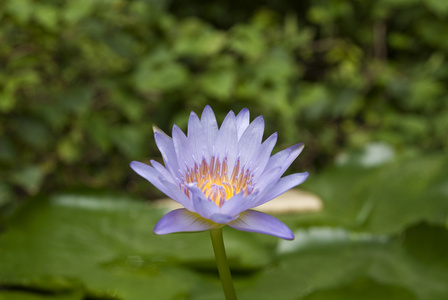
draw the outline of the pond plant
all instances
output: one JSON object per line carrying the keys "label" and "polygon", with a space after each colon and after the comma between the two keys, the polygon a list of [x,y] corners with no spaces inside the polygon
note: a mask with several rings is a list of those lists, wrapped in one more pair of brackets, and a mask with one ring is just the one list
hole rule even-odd
{"label": "pond plant", "polygon": [[165,166],[151,159],[151,166],[137,161],[131,162],[131,168],[172,199],[184,207],[168,212],[154,227],[154,233],[160,235],[178,232],[192,232],[209,230],[216,259],[218,269],[226,299],[237,299],[231,276],[223,241],[222,228],[227,225],[238,230],[267,234],[288,240],[294,239],[294,234],[284,223],[269,215],[252,209],[275,198],[292,188],[304,182],[308,176],[307,172],[293,174],[283,177],[284,172],[303,150],[304,144],[300,143],[270,156],[277,140],[277,133],[273,134],[263,142],[264,120],[261,115],[250,122],[249,109],[243,109],[236,117],[233,111],[229,112],[219,128],[214,112],[210,106],[206,106],[200,118],[193,111],[189,116],[187,136],[179,127],[174,125],[171,138],[158,128],[154,127],[155,141],[162,155]]}

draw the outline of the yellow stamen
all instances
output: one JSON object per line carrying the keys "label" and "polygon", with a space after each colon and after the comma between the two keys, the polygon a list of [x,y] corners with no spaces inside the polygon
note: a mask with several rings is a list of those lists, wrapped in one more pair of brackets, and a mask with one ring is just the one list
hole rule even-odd
{"label": "yellow stamen", "polygon": [[[240,163],[238,160],[232,170],[230,178],[228,176],[228,170],[227,159],[223,159],[222,164],[219,159],[212,157],[209,164],[204,159],[200,165],[195,164],[195,166],[187,171],[184,177],[185,185],[192,183],[197,183],[197,185],[204,193],[206,197],[220,207],[229,199],[235,195],[243,192],[245,196],[246,196],[252,192],[252,180],[253,176],[248,170],[240,169]],[[188,188],[182,187],[185,194],[190,198],[190,194]]]}

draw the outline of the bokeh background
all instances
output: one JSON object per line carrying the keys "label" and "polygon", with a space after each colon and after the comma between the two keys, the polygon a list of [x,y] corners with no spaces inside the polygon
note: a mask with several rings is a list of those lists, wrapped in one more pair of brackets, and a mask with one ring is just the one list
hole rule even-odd
{"label": "bokeh background", "polygon": [[267,136],[277,131],[280,137],[275,152],[302,141],[307,147],[287,172],[309,171],[312,175],[302,188],[318,196],[323,202],[323,211],[278,215],[296,232],[296,241],[287,243],[274,238],[229,230],[224,231],[240,299],[448,299],[448,83],[448,1],[435,0],[350,0],[263,1],[77,0],[2,0],[0,4],[0,299],[222,299],[207,233],[156,237],[151,229],[166,210],[153,206],[150,201],[164,196],[129,169],[129,161],[161,160],[152,135],[152,124],[170,133],[173,123],[185,129],[190,110],[200,113],[205,105],[211,105],[221,122],[229,110],[250,109],[252,117],[264,115]]}

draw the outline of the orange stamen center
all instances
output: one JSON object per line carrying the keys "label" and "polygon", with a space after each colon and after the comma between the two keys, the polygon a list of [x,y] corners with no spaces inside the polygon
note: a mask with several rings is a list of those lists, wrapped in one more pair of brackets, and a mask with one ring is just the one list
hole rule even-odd
{"label": "orange stamen center", "polygon": [[197,183],[197,185],[203,192],[206,197],[220,207],[229,199],[235,195],[244,192],[245,197],[253,191],[252,182],[253,176],[248,170],[240,169],[239,159],[235,165],[229,178],[228,171],[227,159],[224,159],[222,163],[219,160],[212,157],[209,164],[204,159],[200,165],[195,164],[194,168],[187,170],[184,180],[185,184],[182,187],[185,194],[190,198],[190,192],[186,186],[191,183]]}

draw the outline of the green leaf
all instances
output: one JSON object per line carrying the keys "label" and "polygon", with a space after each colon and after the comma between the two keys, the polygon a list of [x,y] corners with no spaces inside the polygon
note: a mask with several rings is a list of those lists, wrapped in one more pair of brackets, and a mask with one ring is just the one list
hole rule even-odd
{"label": "green leaf", "polygon": [[135,85],[137,89],[143,92],[160,92],[172,90],[181,87],[186,83],[189,74],[185,67],[179,63],[177,63],[171,53],[165,49],[159,49],[143,58],[136,71],[134,78]]}
{"label": "green leaf", "polygon": [[375,300],[379,299],[390,300],[413,300],[417,299],[411,291],[399,286],[383,284],[379,282],[366,278],[360,277],[346,285],[325,290],[312,292],[307,296],[303,297],[303,300],[316,300],[320,299],[331,300],[357,300],[361,299],[366,300]]}
{"label": "green leaf", "polygon": [[444,17],[448,15],[448,3],[447,1],[429,0],[423,0],[422,2],[427,6],[430,11],[440,16],[440,17]]}
{"label": "green leaf", "polygon": [[53,31],[57,30],[57,24],[59,19],[58,12],[57,8],[53,6],[44,4],[38,4],[34,6],[34,15],[38,23],[49,30]]}
{"label": "green leaf", "polygon": [[[208,232],[159,236],[155,236],[151,231],[165,211],[153,208],[145,203],[115,196],[80,196],[67,194],[48,198],[36,198],[29,202],[11,221],[7,229],[0,237],[0,284],[55,292],[82,289],[89,297],[118,297],[122,299],[144,299],[149,295],[155,299],[176,299],[182,295],[187,296],[197,284],[206,285],[193,268],[199,270],[215,270],[215,263]],[[231,229],[224,232],[228,254],[232,268],[246,272],[260,269],[271,261],[270,253],[252,234],[240,232]]]}
{"label": "green leaf", "polygon": [[29,0],[18,0],[16,1],[8,1],[6,7],[7,11],[13,16],[13,18],[18,20],[21,24],[27,23],[30,19],[32,15],[35,5]]}
{"label": "green leaf", "polygon": [[250,61],[254,61],[260,58],[265,50],[266,46],[263,42],[262,32],[255,27],[242,25],[238,25],[233,27],[229,33],[229,48],[244,57]]}
{"label": "green leaf", "polygon": [[22,116],[14,118],[10,121],[10,125],[12,129],[16,135],[22,142],[28,146],[37,150],[46,150],[51,144],[53,142],[51,133],[44,122],[44,121],[38,119]]}
{"label": "green leaf", "polygon": [[[444,250],[448,245],[447,232],[444,230],[444,238],[440,239],[443,228],[437,227],[429,227],[424,224],[411,229],[401,237],[392,237],[355,233],[335,228],[313,228],[296,231],[296,239],[292,242],[282,241],[278,249],[282,255],[279,259],[277,264],[266,270],[258,277],[257,282],[239,293],[239,299],[280,299],[284,300],[309,299],[392,299],[397,300],[404,299],[425,299],[442,300],[448,296],[448,287],[445,282],[448,272],[446,255],[437,255],[438,265],[427,265],[425,260],[410,255],[411,251],[422,251],[429,256],[437,247],[438,242]],[[419,231],[417,238],[429,235],[426,240],[429,244],[416,243],[411,246],[407,246],[407,233],[414,235],[414,231]],[[220,299],[208,294],[209,299]]]}
{"label": "green leaf", "polygon": [[65,21],[69,24],[73,24],[79,21],[89,15],[92,11],[95,6],[96,2],[87,0],[80,0],[76,1],[70,1],[66,2],[65,10],[61,10],[63,11],[63,17]]}
{"label": "green leaf", "polygon": [[448,207],[447,197],[448,192],[446,188],[448,180],[448,174],[446,170],[448,163],[444,156],[435,156],[429,157],[424,157],[407,161],[401,160],[375,168],[364,168],[351,165],[327,168],[320,176],[311,176],[306,186],[320,196],[324,203],[323,213],[328,219],[329,224],[336,224],[346,226],[355,229],[378,233],[395,233],[400,231],[411,224],[425,220],[438,224],[444,224],[447,217]]}
{"label": "green leaf", "polygon": [[26,190],[30,194],[36,194],[39,190],[43,181],[45,175],[43,170],[40,166],[36,165],[25,165],[27,166],[17,168],[13,170],[11,177],[11,182],[15,183]]}
{"label": "green leaf", "polygon": [[145,138],[146,134],[143,128],[129,125],[124,125],[119,127],[115,128],[111,132],[112,139],[117,146],[121,151],[123,153],[127,155],[127,157],[142,157],[145,153],[145,144],[146,140]]}
{"label": "green leaf", "polygon": [[187,19],[176,26],[175,31],[175,36],[173,36],[174,43],[174,52],[180,56],[188,56],[197,57],[210,56],[219,52],[224,45],[226,38],[225,33],[213,29],[207,24],[195,18]]}
{"label": "green leaf", "polygon": [[5,300],[83,300],[84,296],[81,292],[77,291],[73,292],[65,292],[53,294],[41,294],[21,291],[5,290],[0,290],[0,299]]}
{"label": "green leaf", "polygon": [[236,75],[233,70],[228,70],[214,71],[208,72],[204,74],[200,77],[199,82],[201,89],[205,93],[211,97],[221,100],[229,99],[232,94],[233,90],[236,80]]}

